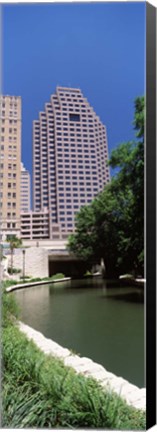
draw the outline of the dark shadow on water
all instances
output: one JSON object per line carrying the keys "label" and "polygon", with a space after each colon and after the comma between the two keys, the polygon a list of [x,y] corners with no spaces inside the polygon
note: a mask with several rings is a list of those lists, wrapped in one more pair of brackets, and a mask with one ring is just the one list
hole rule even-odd
{"label": "dark shadow on water", "polygon": [[120,301],[123,301],[133,303],[144,303],[144,292],[141,290],[137,290],[136,292],[120,294],[116,295],[117,294],[113,295],[112,294],[112,299]]}

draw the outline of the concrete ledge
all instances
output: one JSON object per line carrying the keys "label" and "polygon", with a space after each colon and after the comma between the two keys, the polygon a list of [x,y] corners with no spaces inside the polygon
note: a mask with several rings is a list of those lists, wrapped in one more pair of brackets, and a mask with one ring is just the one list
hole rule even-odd
{"label": "concrete ledge", "polygon": [[70,350],[61,346],[57,343],[49,339],[45,338],[43,334],[37,331],[21,322],[18,322],[19,329],[26,335],[28,339],[33,341],[45,354],[54,356],[62,360],[65,366],[69,366],[73,368],[76,373],[82,373],[84,376],[91,377],[98,381],[101,385],[103,389],[107,388],[113,391],[124,399],[127,403],[135,408],[142,410],[146,410],[146,389],[144,388],[141,389],[134,385],[133,385],[126,380],[113,374],[109,372],[101,365],[92,361],[91,359],[85,357],[81,357],[77,355],[73,355]]}
{"label": "concrete ledge", "polygon": [[62,282],[66,281],[71,280],[71,277],[66,277],[66,278],[50,280],[48,281],[38,281],[30,283],[30,282],[22,284],[19,284],[6,288],[6,292],[9,292],[23,288],[27,288],[38,285],[49,284],[55,283]]}

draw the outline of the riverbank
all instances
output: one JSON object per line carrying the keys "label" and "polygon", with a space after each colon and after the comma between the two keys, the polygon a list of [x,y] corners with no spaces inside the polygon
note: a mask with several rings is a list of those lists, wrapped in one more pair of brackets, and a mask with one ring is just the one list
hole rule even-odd
{"label": "riverbank", "polygon": [[53,356],[46,355],[31,341],[21,332],[10,315],[14,313],[17,317],[13,296],[10,296],[3,293],[3,358],[4,364],[3,377],[3,427],[22,428],[29,427],[58,428],[62,427],[71,428],[83,428],[85,427],[94,428],[145,430],[145,413],[132,407],[127,405],[125,401],[108,388],[103,390],[97,381],[92,378],[82,376],[80,373],[76,374],[71,367],[65,366],[61,360]]}
{"label": "riverbank", "polygon": [[[22,281],[20,284],[18,280],[11,279],[5,280],[4,285],[6,289],[6,292],[9,292],[23,288],[28,288],[34,286],[48,284],[53,283],[57,283],[72,280],[72,278],[70,277],[64,277],[64,275],[53,275],[55,276],[44,278],[35,278],[27,280]],[[137,287],[143,289],[146,282],[146,280],[144,279],[132,279],[124,278],[122,279],[117,279],[111,280],[113,279],[106,280],[106,286],[107,288],[116,287],[122,287],[127,285],[133,287]],[[101,275],[90,275],[83,277],[82,280],[84,280],[96,278],[101,279]]]}
{"label": "riverbank", "polygon": [[20,330],[25,334],[27,338],[35,343],[38,348],[46,354],[50,354],[58,358],[63,361],[65,366],[69,366],[73,368],[77,373],[82,373],[86,377],[90,377],[96,380],[101,385],[104,390],[108,388],[119,396],[123,398],[127,403],[135,408],[140,409],[144,411],[146,408],[146,389],[144,388],[141,389],[134,385],[130,383],[126,380],[121,377],[119,377],[112,373],[107,371],[103,366],[95,362],[88,358],[79,356],[73,353],[68,349],[61,346],[57,343],[52,340],[48,339],[41,333],[35,330],[29,326],[19,321],[18,325]]}
{"label": "riverbank", "polygon": [[28,288],[34,286],[48,284],[53,283],[57,283],[71,280],[71,277],[67,277],[57,278],[53,277],[55,278],[48,278],[46,281],[45,279],[41,280],[38,279],[36,282],[27,282],[20,284],[17,281],[15,285],[12,285],[8,287],[6,287],[6,292],[9,292],[14,291],[19,289]]}
{"label": "riverbank", "polygon": [[129,286],[138,287],[142,289],[144,289],[146,283],[146,279],[142,278],[134,278],[133,276],[125,275],[119,277],[119,280],[122,285],[124,285],[128,284]]}

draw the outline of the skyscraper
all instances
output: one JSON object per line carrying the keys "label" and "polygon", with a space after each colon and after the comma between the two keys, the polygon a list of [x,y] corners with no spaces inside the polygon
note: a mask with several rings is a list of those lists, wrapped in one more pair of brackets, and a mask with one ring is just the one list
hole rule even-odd
{"label": "skyscraper", "polygon": [[28,171],[24,166],[22,162],[21,164],[21,212],[29,212],[30,210],[30,175]]}
{"label": "skyscraper", "polygon": [[0,156],[0,208],[1,230],[1,239],[6,240],[8,235],[15,235],[20,236],[20,174],[21,152],[21,98],[14,96],[0,96],[0,113],[1,123]]}
{"label": "skyscraper", "polygon": [[39,119],[33,122],[33,203],[34,211],[42,211],[46,207],[49,211],[49,226],[50,238],[66,238],[69,233],[74,231],[75,224],[74,219],[81,206],[90,203],[93,198],[102,190],[105,184],[109,182],[110,178],[109,168],[106,163],[108,156],[108,150],[106,128],[83,95],[80,89],[57,87],[55,94],[51,96],[50,102],[45,104],[45,110],[39,113]]}

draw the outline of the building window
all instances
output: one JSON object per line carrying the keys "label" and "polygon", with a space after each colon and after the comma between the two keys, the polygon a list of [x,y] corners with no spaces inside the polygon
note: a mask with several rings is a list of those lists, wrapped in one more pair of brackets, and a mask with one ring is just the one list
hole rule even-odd
{"label": "building window", "polygon": [[75,114],[71,113],[69,116],[69,120],[71,121],[78,122],[80,121],[80,115],[79,114]]}

